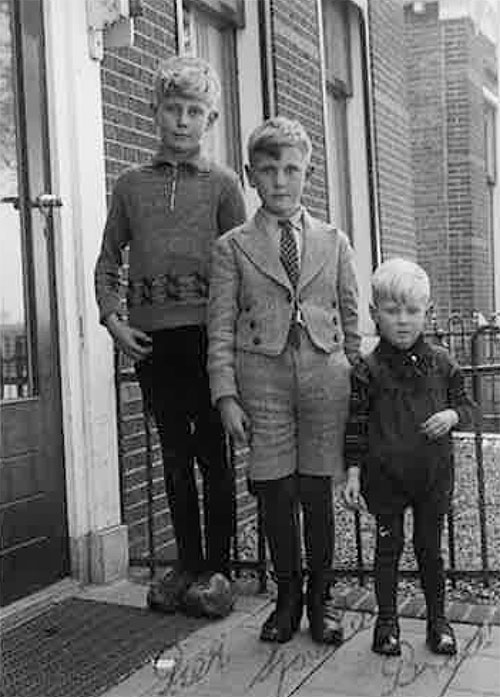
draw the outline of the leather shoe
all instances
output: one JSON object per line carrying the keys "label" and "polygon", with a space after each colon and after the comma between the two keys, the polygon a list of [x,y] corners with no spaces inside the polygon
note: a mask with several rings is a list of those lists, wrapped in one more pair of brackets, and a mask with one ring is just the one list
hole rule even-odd
{"label": "leather shoe", "polygon": [[456,639],[452,628],[445,619],[440,619],[432,623],[429,623],[427,627],[427,634],[426,641],[427,645],[432,652],[439,655],[446,655],[451,656],[457,654],[457,648]]}
{"label": "leather shoe", "polygon": [[375,625],[372,644],[372,651],[378,654],[388,656],[399,656],[401,653],[400,636],[399,627],[396,619],[382,619],[378,618]]}
{"label": "leather shoe", "polygon": [[334,645],[340,645],[343,640],[343,628],[331,603],[322,599],[314,604],[308,610],[308,614],[311,636],[314,642],[321,644]]}
{"label": "leather shoe", "polygon": [[297,582],[285,589],[278,587],[278,598],[276,607],[267,618],[262,626],[260,634],[260,640],[265,642],[278,643],[287,643],[299,629],[303,610],[303,597],[301,583]]}

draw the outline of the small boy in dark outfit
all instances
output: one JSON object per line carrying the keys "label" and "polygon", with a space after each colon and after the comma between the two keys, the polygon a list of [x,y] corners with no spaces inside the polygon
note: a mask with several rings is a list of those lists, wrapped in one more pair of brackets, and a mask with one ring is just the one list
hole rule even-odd
{"label": "small boy in dark outfit", "polygon": [[[205,326],[211,246],[214,240],[222,233],[245,221],[245,206],[237,174],[206,159],[201,152],[201,141],[216,119],[221,86],[217,75],[205,61],[192,57],[173,57],[160,66],[155,80],[154,111],[161,142],[152,162],[126,171],[116,182],[95,272],[96,290],[101,319],[119,348],[134,360],[146,404],[152,408],[161,441],[166,491],[177,545],[178,568],[150,588],[149,605],[165,611],[185,610],[201,600],[207,614],[224,615],[231,603],[221,601],[230,597],[229,572],[230,542],[232,534],[233,491],[231,466],[226,457],[225,436],[218,412],[211,404],[206,366],[207,339]],[[122,249],[129,244],[128,321],[120,317],[119,271],[122,264]],[[202,474],[205,530],[205,547],[203,551],[194,457]]]}
{"label": "small boy in dark outfit", "polygon": [[380,335],[380,342],[369,355],[360,357],[354,366],[351,377],[350,414],[346,429],[345,463],[349,473],[343,496],[350,507],[359,507],[363,496],[371,513],[376,516],[375,585],[378,613],[371,650],[384,655],[399,655],[401,651],[397,613],[398,566],[404,543],[404,510],[410,506],[413,511],[413,543],[427,609],[427,645],[435,654],[454,655],[457,649],[454,633],[445,616],[445,577],[440,549],[444,517],[450,504],[453,490],[452,444],[451,431],[458,424],[471,423],[475,407],[465,391],[462,374],[445,349],[427,344],[423,334],[430,296],[429,280],[424,270],[413,262],[392,258],[377,269],[372,280],[373,302],[371,313]]}

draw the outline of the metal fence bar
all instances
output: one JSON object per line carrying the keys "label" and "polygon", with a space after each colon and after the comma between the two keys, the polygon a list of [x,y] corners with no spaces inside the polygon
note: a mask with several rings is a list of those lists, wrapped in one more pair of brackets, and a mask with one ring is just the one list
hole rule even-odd
{"label": "metal fence bar", "polygon": [[[448,541],[448,564],[447,575],[454,585],[459,578],[481,578],[485,586],[488,586],[492,577],[500,577],[500,569],[490,569],[488,555],[488,536],[486,514],[485,479],[483,444],[484,433],[482,419],[475,424],[473,447],[476,463],[477,500],[479,520],[481,569],[458,569],[456,556],[457,546],[454,512],[451,507],[447,515]],[[470,363],[462,366],[462,371],[471,381],[473,399],[480,404],[482,400],[482,381],[486,376],[500,377],[500,356],[496,356],[490,350],[489,361],[485,361],[480,342],[490,337],[499,335],[500,328],[493,325],[477,327],[474,332],[466,333],[464,323],[459,323],[459,333],[453,332],[458,321],[453,317],[447,332],[436,331],[435,336],[438,342],[450,348],[452,343],[460,357],[468,356]],[[147,516],[147,555],[138,559],[131,559],[131,565],[148,565],[152,576],[157,566],[170,566],[174,561],[157,558],[155,546],[152,435],[152,423],[144,415],[144,428],[146,436]],[[256,505],[256,559],[241,559],[238,543],[236,502],[235,507],[234,533],[232,548],[232,567],[238,575],[241,569],[253,569],[258,575],[260,592],[265,590],[268,576],[266,545],[263,528],[262,513],[257,500]],[[364,565],[363,544],[361,529],[361,517],[358,512],[353,516],[354,540],[356,547],[356,562],[350,568],[336,568],[331,570],[330,576],[332,580],[339,577],[357,577],[359,584],[364,585],[367,576],[373,575],[373,568]],[[406,569],[400,571],[402,576],[415,576],[419,571]],[[471,340],[468,348],[466,337]]]}

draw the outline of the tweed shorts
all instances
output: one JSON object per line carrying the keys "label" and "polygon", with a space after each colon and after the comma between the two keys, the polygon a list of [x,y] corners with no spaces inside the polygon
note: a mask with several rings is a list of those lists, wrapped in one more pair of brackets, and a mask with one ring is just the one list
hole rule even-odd
{"label": "tweed shorts", "polygon": [[294,473],[315,476],[331,476],[337,484],[344,478],[343,455],[344,431],[348,408],[350,367],[343,350],[328,354],[316,348],[303,330],[299,349],[289,346],[278,357],[240,351],[235,362],[240,401],[251,422],[251,438],[248,476],[252,480],[261,481],[281,478]]}

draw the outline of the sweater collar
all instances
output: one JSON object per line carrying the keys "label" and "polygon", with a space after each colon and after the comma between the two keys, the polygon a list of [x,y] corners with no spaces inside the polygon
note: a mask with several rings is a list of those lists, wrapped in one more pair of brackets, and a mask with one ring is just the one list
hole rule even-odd
{"label": "sweater collar", "polygon": [[167,165],[174,168],[176,167],[183,166],[201,172],[207,172],[211,169],[207,159],[201,155],[200,147],[182,159],[179,159],[173,151],[161,146],[152,159],[152,167],[159,167]]}

